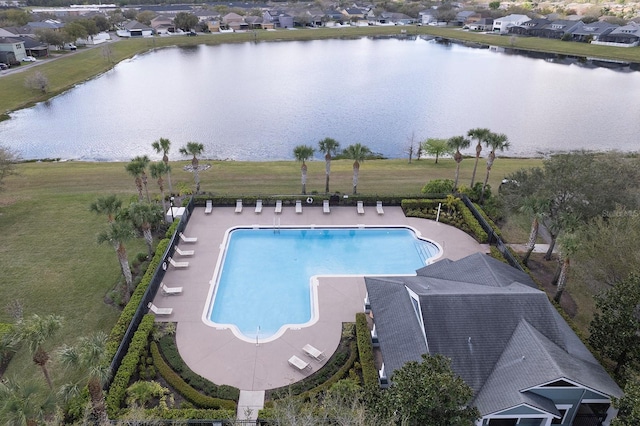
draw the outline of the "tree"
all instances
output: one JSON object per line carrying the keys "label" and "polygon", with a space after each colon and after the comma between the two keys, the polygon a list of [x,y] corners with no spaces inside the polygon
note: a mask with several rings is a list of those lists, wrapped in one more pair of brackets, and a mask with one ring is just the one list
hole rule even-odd
{"label": "tree", "polygon": [[43,93],[47,92],[49,84],[49,80],[44,74],[39,71],[37,71],[32,74],[30,74],[25,78],[24,83],[27,88],[34,90],[38,90]]}
{"label": "tree", "polygon": [[125,245],[125,243],[136,237],[136,233],[131,223],[128,220],[119,219],[109,224],[108,229],[99,234],[97,240],[99,244],[106,242],[110,243],[116,252],[122,273],[125,279],[126,285],[123,292],[125,303],[129,300],[130,293],[133,291],[133,283],[132,276],[128,261]]}
{"label": "tree", "polygon": [[55,395],[51,392],[43,392],[40,386],[32,382],[27,382],[13,378],[5,378],[0,383],[0,417],[5,425],[20,425],[35,426],[40,424],[44,424],[45,415],[55,407]]}
{"label": "tree", "polygon": [[64,39],[63,35],[60,31],[56,31],[49,29],[40,29],[36,31],[36,35],[39,41],[50,45],[59,47],[64,44]]}
{"label": "tree", "polygon": [[141,230],[148,249],[148,258],[150,259],[153,255],[153,236],[151,230],[153,226],[159,224],[163,219],[163,212],[158,204],[142,203],[132,203],[129,207],[128,212],[128,216],[136,228]]}
{"label": "tree", "polygon": [[117,196],[112,194],[113,195],[104,196],[100,197],[90,204],[89,210],[98,214],[106,214],[108,223],[112,223],[115,219],[116,215],[120,212],[122,205],[122,201]]}
{"label": "tree", "polygon": [[73,43],[79,39],[83,39],[87,38],[89,34],[84,26],[79,22],[75,21],[66,24],[63,29],[63,37],[65,41]]}
{"label": "tree", "polygon": [[497,150],[503,151],[509,148],[510,144],[506,135],[502,134],[490,133],[488,137],[485,139],[485,143],[488,148],[492,148],[487,159],[487,170],[485,179],[483,184],[480,202],[484,200],[485,191],[488,181],[491,169],[496,157],[495,152]]}
{"label": "tree", "polygon": [[489,8],[492,10],[498,10],[500,6],[501,2],[499,1],[491,1],[489,4]]}
{"label": "tree", "polygon": [[87,35],[88,36],[92,36],[98,34],[100,31],[97,26],[96,20],[92,19],[79,19],[73,22],[80,24],[85,30]]}
{"label": "tree", "polygon": [[525,198],[519,211],[533,218],[532,220],[530,232],[528,240],[525,246],[527,250],[522,260],[523,264],[527,266],[530,256],[534,250],[539,230],[539,220],[541,215],[547,208],[547,200],[534,198],[536,197],[529,197]]}
{"label": "tree", "polygon": [[167,211],[166,200],[164,189],[163,179],[162,176],[165,175],[170,176],[171,167],[163,162],[155,163],[150,165],[150,173],[152,178],[156,179],[161,193],[162,203],[164,211]]}
{"label": "tree", "polygon": [[197,25],[199,20],[197,16],[191,13],[184,12],[180,12],[175,15],[174,21],[174,25],[178,28],[186,32],[190,31],[193,28]]}
{"label": "tree", "polygon": [[634,378],[629,381],[624,388],[624,396],[620,398],[613,398],[613,405],[618,411],[618,415],[611,421],[611,426],[635,426],[640,424],[640,380]]}
{"label": "tree", "polygon": [[337,151],[339,148],[339,143],[334,139],[327,137],[319,142],[319,151],[325,154],[325,171],[326,177],[325,188],[325,192],[328,193],[330,192],[329,186],[331,166],[332,155],[336,155]]}
{"label": "tree", "polygon": [[403,424],[437,426],[470,425],[480,417],[477,408],[468,406],[473,396],[473,391],[466,383],[451,370],[451,360],[441,355],[434,355],[422,354],[423,361],[419,363],[414,361],[409,362],[393,373],[391,386],[382,397],[388,412],[395,412]]}
{"label": "tree", "polygon": [[163,155],[162,159],[163,163],[167,166],[167,173],[169,186],[169,190],[172,195],[173,192],[170,171],[168,154],[170,149],[171,143],[169,139],[165,138],[161,138],[158,140],[153,142],[152,145],[153,149],[158,153],[162,153]]}
{"label": "tree", "polygon": [[364,161],[371,154],[371,150],[366,146],[359,143],[355,143],[357,144],[350,145],[343,150],[343,155],[350,159],[354,160],[353,167],[353,195],[357,194],[357,185],[358,183],[360,163]]}
{"label": "tree", "polygon": [[306,161],[313,156],[314,152],[314,148],[310,146],[306,145],[299,145],[294,148],[293,153],[296,160],[302,162],[301,169],[302,194],[306,194],[307,168]]}
{"label": "tree", "polygon": [[19,156],[15,152],[8,148],[4,147],[0,145],[0,191],[2,188],[3,182],[6,177],[16,174],[15,165],[19,159]]}
{"label": "tree", "polygon": [[455,136],[448,139],[447,142],[450,151],[455,151],[454,155],[453,157],[456,163],[456,167],[454,189],[458,188],[459,173],[461,161],[464,159],[459,149],[464,149],[470,147],[470,140],[462,136]]}
{"label": "tree", "polygon": [[199,155],[204,151],[204,145],[200,143],[194,142],[188,142],[185,147],[180,148],[179,152],[184,155],[191,155],[192,157],[191,164],[194,175],[194,182],[196,186],[195,190],[197,194],[200,190],[199,167],[199,161],[197,157]]}
{"label": "tree", "polygon": [[554,296],[554,301],[560,303],[562,295],[566,287],[570,265],[571,258],[577,250],[579,245],[579,241],[574,233],[567,232],[562,234],[558,239],[559,253],[559,261],[560,263],[558,276],[556,284],[557,286],[556,292]]}
{"label": "tree", "polygon": [[451,153],[451,149],[448,144],[446,139],[430,138],[423,142],[423,149],[427,154],[435,156],[435,163],[438,163],[439,156]]}
{"label": "tree", "polygon": [[617,283],[611,288],[595,297],[597,310],[589,328],[590,333],[589,342],[596,350],[616,363],[613,374],[619,378],[623,377],[627,367],[640,361],[640,318],[638,311],[640,304],[640,275],[632,274],[625,279]]}
{"label": "tree", "polygon": [[105,32],[109,30],[110,29],[110,25],[108,20],[105,16],[101,15],[96,15],[91,18],[94,21],[97,28],[100,32]]}
{"label": "tree", "polygon": [[138,191],[138,195],[139,201],[143,201],[143,181],[142,176],[146,167],[146,162],[141,161],[141,157],[134,157],[125,167],[126,171],[132,176],[134,177],[134,181]]}
{"label": "tree", "polygon": [[66,367],[83,373],[78,382],[66,384],[62,391],[65,401],[80,394],[81,388],[85,383],[88,387],[91,404],[91,415],[96,424],[103,424],[107,419],[103,387],[110,374],[109,360],[107,356],[106,345],[108,337],[103,331],[87,337],[81,337],[75,346],[65,345],[58,350],[57,355],[62,364]]}
{"label": "tree", "polygon": [[482,145],[488,136],[492,132],[486,128],[475,128],[468,131],[467,136],[473,139],[477,140],[475,161],[471,179],[470,187],[473,187],[474,185],[477,167],[482,149]]}
{"label": "tree", "polygon": [[137,21],[146,25],[151,25],[151,20],[155,18],[157,13],[153,13],[155,12],[148,10],[147,10],[139,12],[136,16]]}
{"label": "tree", "polygon": [[415,134],[413,131],[411,137],[408,138],[408,143],[406,146],[406,151],[408,155],[408,163],[411,164],[414,154],[416,153],[416,149]]}
{"label": "tree", "polygon": [[53,387],[47,367],[47,364],[50,358],[49,354],[45,348],[45,343],[53,337],[62,326],[62,318],[54,315],[49,315],[42,317],[34,313],[31,317],[17,322],[13,331],[14,341],[18,343],[27,345],[32,356],[33,362],[40,367],[50,390]]}

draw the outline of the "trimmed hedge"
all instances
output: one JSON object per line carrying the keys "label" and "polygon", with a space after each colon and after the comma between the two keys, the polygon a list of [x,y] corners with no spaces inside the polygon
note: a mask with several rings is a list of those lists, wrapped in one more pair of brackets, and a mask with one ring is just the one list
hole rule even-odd
{"label": "trimmed hedge", "polygon": [[365,313],[360,312],[356,314],[356,335],[360,364],[362,369],[363,381],[365,387],[372,385],[377,386],[378,384],[378,372],[375,366],[370,332],[369,330]]}
{"label": "trimmed hedge", "polygon": [[336,373],[323,383],[301,394],[300,397],[306,400],[311,399],[316,394],[326,391],[331,388],[331,386],[348,375],[350,370],[353,366],[358,356],[357,346],[356,342],[352,341],[349,346],[350,350],[350,356],[340,369]]}
{"label": "trimmed hedge", "polygon": [[213,409],[233,410],[235,413],[236,405],[234,401],[215,398],[201,394],[187,383],[175,372],[171,368],[164,360],[160,353],[156,342],[151,342],[151,354],[155,365],[159,373],[170,386],[187,400],[199,407]]}
{"label": "trimmed hedge", "polygon": [[481,226],[471,211],[466,206],[463,201],[459,200],[456,204],[455,207],[462,215],[465,222],[469,227],[471,231],[475,236],[479,243],[488,243],[488,235]]}
{"label": "trimmed hedge", "polygon": [[[172,419],[181,420],[190,419],[213,420],[225,420],[234,419],[236,415],[235,411],[229,410],[194,409],[165,409],[156,408],[145,410],[145,413],[149,419]],[[152,425],[153,420],[149,421]]]}
{"label": "trimmed hedge", "polygon": [[[268,207],[275,206],[276,200],[282,200],[283,206],[294,205],[296,200],[302,200],[304,206],[322,206],[323,200],[327,199],[337,194],[333,193],[328,194],[322,193],[311,193],[306,194],[275,196],[271,195],[259,196],[252,195],[246,196],[241,195],[233,196],[207,195],[199,195],[194,197],[194,205],[200,207],[204,207],[207,200],[212,200],[214,207],[219,206],[230,207],[235,206],[237,200],[242,199],[244,205],[250,206],[255,205],[256,199],[262,199],[264,207]],[[340,206],[356,206],[357,201],[363,201],[365,206],[375,206],[377,201],[382,201],[384,205],[395,206],[401,205],[403,199],[419,199],[433,196],[430,194],[408,194],[391,196],[389,195],[361,195],[344,194],[338,193]],[[306,201],[309,197],[314,200],[309,205]],[[344,198],[344,195],[348,195],[348,198]]]}
{"label": "trimmed hedge", "polygon": [[128,352],[123,359],[121,364],[113,380],[106,399],[107,411],[110,418],[115,419],[119,412],[126,395],[126,391],[133,376],[136,371],[141,355],[145,353],[148,346],[148,339],[154,325],[155,317],[153,314],[146,314],[143,318],[131,341]]}
{"label": "trimmed hedge", "polygon": [[486,213],[482,207],[476,203],[473,203],[474,206],[485,220],[490,225],[493,230],[494,234],[501,238],[502,238],[502,236],[501,231],[493,221]]}
{"label": "trimmed hedge", "polygon": [[112,329],[107,342],[106,349],[107,355],[104,359],[112,360],[129,326],[152,278],[156,270],[160,264],[165,251],[171,241],[168,239],[162,239],[156,247],[155,254],[149,263],[146,272],[134,291],[128,303],[123,310],[118,320]]}
{"label": "trimmed hedge", "polygon": [[166,335],[159,340],[158,345],[163,358],[172,370],[180,375],[183,380],[192,387],[205,394],[214,397],[227,400],[238,401],[240,392],[238,388],[227,385],[217,385],[195,373],[185,364],[177,349],[174,336],[170,335]]}

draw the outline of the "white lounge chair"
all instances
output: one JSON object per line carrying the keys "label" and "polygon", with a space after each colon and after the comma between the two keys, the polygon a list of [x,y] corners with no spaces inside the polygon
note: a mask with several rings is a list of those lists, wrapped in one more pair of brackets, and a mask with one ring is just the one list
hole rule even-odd
{"label": "white lounge chair", "polygon": [[313,346],[309,344],[306,344],[302,349],[306,354],[319,361],[323,359],[325,357],[324,353]]}
{"label": "white lounge chair", "polygon": [[324,214],[328,214],[330,213],[330,209],[329,200],[323,200],[323,212]]}
{"label": "white lounge chair", "polygon": [[175,248],[175,252],[181,256],[193,256],[195,252],[194,250],[181,250],[177,245]]}
{"label": "white lounge chair", "polygon": [[179,262],[174,261],[170,256],[168,259],[168,260],[171,265],[175,268],[184,268],[188,267],[189,263],[190,262],[183,262],[185,261]]}
{"label": "white lounge chair", "polygon": [[163,295],[168,295],[166,296],[172,295],[176,295],[182,293],[183,287],[168,287],[163,283],[161,283],[160,288]]}
{"label": "white lounge chair", "polygon": [[212,212],[212,200],[208,200],[206,201],[205,214],[211,214]]}
{"label": "white lounge chair", "polygon": [[173,309],[171,308],[161,308],[157,307],[151,302],[149,302],[148,307],[151,311],[152,312],[157,315],[169,315],[171,314]]}
{"label": "white lounge chair", "polygon": [[262,200],[257,200],[256,202],[255,213],[257,214],[261,213],[262,209]]}
{"label": "white lounge chair", "polygon": [[188,237],[186,236],[181,232],[179,235],[182,241],[186,243],[193,243],[197,242],[197,237]]}
{"label": "white lounge chair", "polygon": [[288,361],[289,364],[299,370],[302,371],[306,370],[307,368],[311,368],[309,364],[309,363],[306,362],[297,357],[298,356],[293,355]]}
{"label": "white lounge chair", "polygon": [[358,201],[357,204],[357,213],[361,215],[364,215],[365,211],[364,210],[363,201]]}
{"label": "white lounge chair", "polygon": [[275,212],[276,214],[280,214],[282,211],[282,200],[278,200],[276,201]]}
{"label": "white lounge chair", "polygon": [[382,205],[382,201],[377,201],[376,208],[377,212],[379,215],[383,215],[384,213],[383,207]]}
{"label": "white lounge chair", "polygon": [[241,213],[243,208],[242,201],[241,199],[240,199],[236,201],[236,204],[235,213]]}
{"label": "white lounge chair", "polygon": [[302,204],[301,200],[296,200],[295,211],[297,214],[301,214],[302,212]]}

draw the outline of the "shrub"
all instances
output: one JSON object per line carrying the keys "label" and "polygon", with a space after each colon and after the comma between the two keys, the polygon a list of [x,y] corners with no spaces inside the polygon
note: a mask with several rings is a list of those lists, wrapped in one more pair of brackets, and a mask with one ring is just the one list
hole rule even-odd
{"label": "shrub", "polygon": [[453,192],[454,188],[454,181],[450,179],[435,179],[426,183],[422,189],[422,193],[429,194],[445,194]]}
{"label": "shrub", "polygon": [[148,344],[148,340],[154,324],[155,316],[151,314],[147,314],[143,318],[130,343],[128,352],[124,357],[120,366],[113,380],[106,399],[107,411],[110,418],[116,418],[126,395],[126,391],[132,377],[136,371],[141,355],[145,352]]}
{"label": "shrub", "polygon": [[235,411],[236,405],[234,401],[215,398],[201,394],[187,383],[175,372],[171,368],[164,360],[160,354],[156,342],[151,342],[151,352],[154,363],[159,373],[162,377],[172,388],[186,399],[198,407],[205,408],[231,410]]}
{"label": "shrub", "polygon": [[373,355],[373,351],[370,332],[368,326],[365,314],[361,312],[356,314],[356,335],[360,364],[361,364],[364,386],[374,385],[378,385],[378,372],[375,366]]}
{"label": "shrub", "polygon": [[226,420],[235,418],[236,414],[234,410],[222,409],[218,410],[206,409],[185,408],[181,409],[165,409],[155,408],[145,410],[146,417],[150,419],[175,419],[179,420],[190,419],[213,420]]}
{"label": "shrub", "polygon": [[478,242],[483,243],[488,243],[488,236],[475,217],[472,212],[468,209],[464,203],[461,200],[456,203],[456,210],[460,212],[467,226],[468,226]]}
{"label": "shrub", "polygon": [[501,232],[501,231],[496,225],[493,221],[486,213],[484,209],[477,204],[473,203],[474,207],[477,209],[480,214],[487,222],[490,225],[494,232],[498,237],[502,237]]}

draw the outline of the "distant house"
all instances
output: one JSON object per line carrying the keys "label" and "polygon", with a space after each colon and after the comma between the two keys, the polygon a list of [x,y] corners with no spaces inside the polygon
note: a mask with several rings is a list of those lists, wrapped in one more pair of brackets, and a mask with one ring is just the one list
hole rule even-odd
{"label": "distant house", "polygon": [[572,40],[580,42],[589,41],[595,41],[599,40],[601,36],[607,35],[615,29],[619,27],[618,25],[612,24],[605,21],[597,21],[590,23],[586,24],[584,23],[572,32]]}
{"label": "distant house", "polygon": [[17,37],[18,39],[23,41],[26,55],[35,57],[40,58],[47,57],[49,54],[49,45],[45,43],[40,42],[37,40],[30,37]]}
{"label": "distant house", "polygon": [[24,41],[19,38],[10,38],[4,37],[0,39],[0,62],[11,64],[15,64],[20,62],[24,58],[28,56],[25,48]]}
{"label": "distant house", "polygon": [[473,17],[477,18],[472,21],[477,21],[481,16],[474,11],[464,10],[457,12],[455,19],[450,22],[454,25],[461,26],[471,22]]}
{"label": "distant house", "polygon": [[572,31],[573,31],[579,28],[583,25],[583,21],[563,20],[555,20],[545,26],[545,27],[538,36],[539,37],[549,38],[556,39],[561,39],[567,35],[571,35]]}
{"label": "distant house", "polygon": [[434,9],[427,9],[419,12],[419,22],[423,25],[427,25],[433,22],[437,22],[437,11]]}
{"label": "distant house", "polygon": [[134,20],[133,20],[126,23],[123,29],[116,32],[119,37],[123,37],[127,38],[132,37],[148,37],[152,36],[153,32],[152,28]]}
{"label": "distant house", "polygon": [[290,15],[281,10],[271,10],[263,12],[263,24],[271,24],[275,28],[294,28],[294,21],[293,16]]}
{"label": "distant house", "polygon": [[640,45],[640,24],[635,22],[631,22],[626,25],[616,28],[609,33],[601,36],[598,40],[591,43],[596,44],[608,45],[622,47],[634,47]]}
{"label": "distant house", "polygon": [[493,31],[502,34],[508,33],[510,27],[519,26],[531,19],[527,15],[512,14],[501,18],[494,19],[493,27]]}
{"label": "distant house", "polygon": [[469,29],[472,31],[483,31],[481,32],[491,31],[493,27],[493,18],[481,18],[481,19],[475,22],[468,24]]}
{"label": "distant house", "polygon": [[513,26],[508,28],[508,33],[520,35],[525,36],[538,37],[544,32],[546,27],[552,22],[545,18],[535,18],[525,22],[518,26]]}
{"label": "distant house", "polygon": [[611,397],[621,397],[622,391],[579,339],[550,302],[545,292],[539,290],[528,275],[484,254],[477,253],[456,261],[444,259],[420,269],[415,276],[365,277],[367,295],[364,306],[370,310],[373,321],[372,340],[379,348],[381,356],[379,376],[381,386],[387,386],[393,379],[393,373],[409,361],[420,361],[423,353],[444,355],[452,360],[452,370],[471,387],[474,395],[469,404],[478,408],[481,417],[476,426],[494,426],[607,425],[616,412],[611,406]]}
{"label": "distant house", "polygon": [[156,34],[169,34],[175,32],[175,27],[173,18],[166,15],[159,15],[150,21],[151,26]]}
{"label": "distant house", "polygon": [[244,30],[248,29],[248,25],[245,21],[244,17],[236,13],[232,12],[227,14],[222,17],[222,24],[226,26],[226,27],[235,31],[240,30]]}

